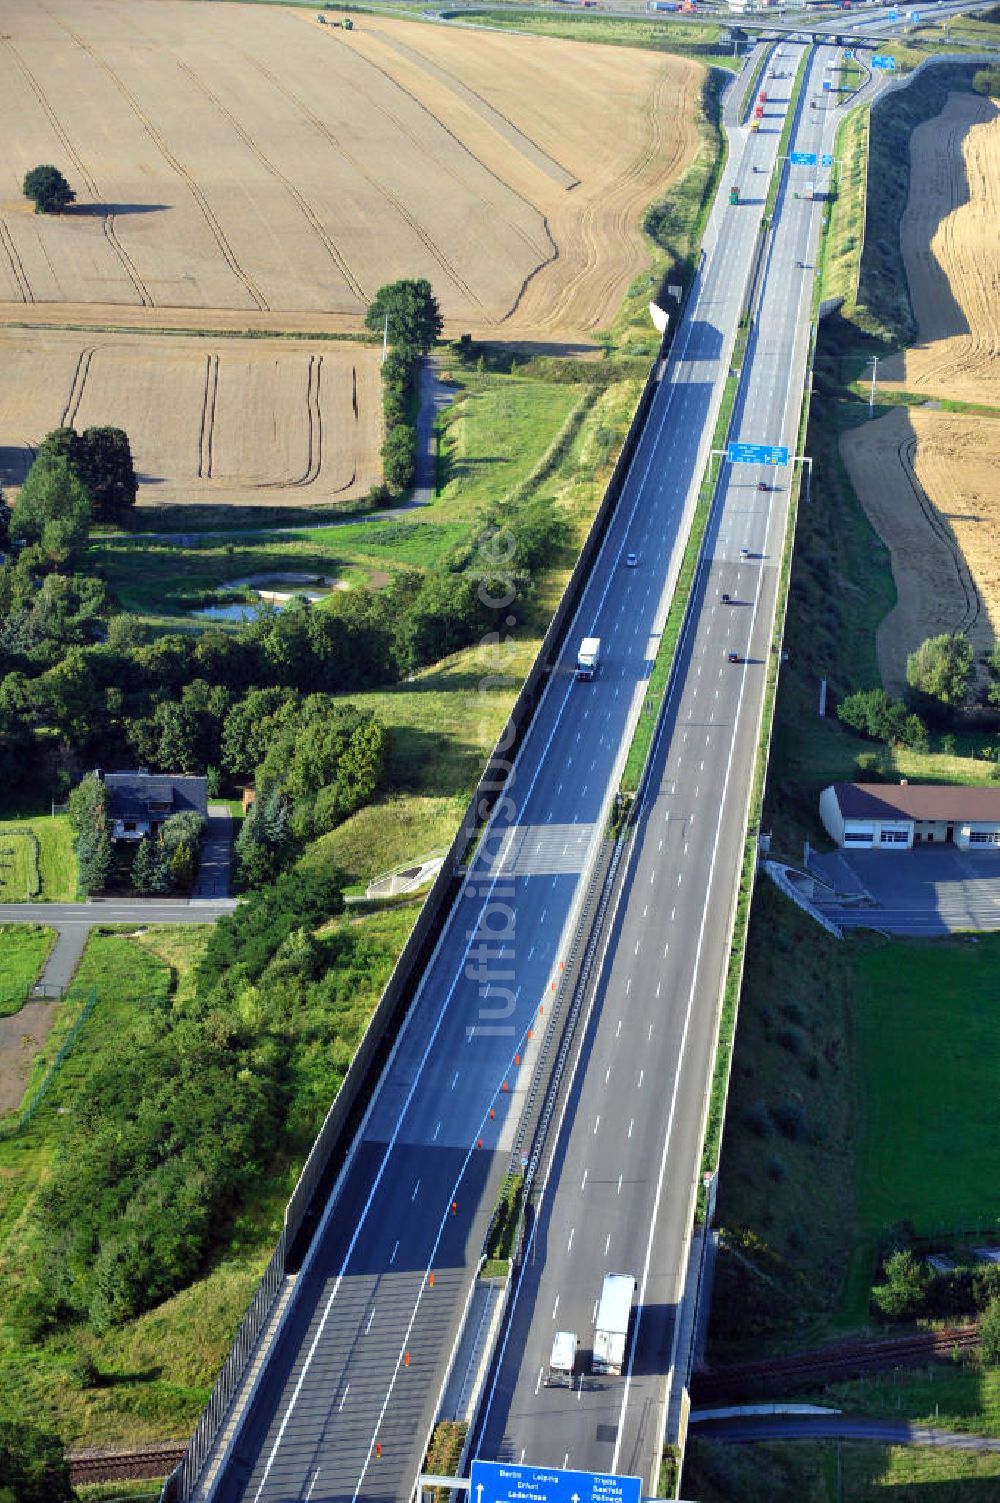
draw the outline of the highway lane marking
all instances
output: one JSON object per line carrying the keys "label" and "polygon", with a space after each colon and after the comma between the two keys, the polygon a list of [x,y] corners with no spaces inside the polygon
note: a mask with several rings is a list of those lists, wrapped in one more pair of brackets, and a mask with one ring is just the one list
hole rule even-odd
{"label": "highway lane marking", "polygon": [[[705,889],[706,901],[703,906],[694,966],[678,1054],[652,1212],[649,1223],[646,1252],[620,1410],[616,1443],[609,1473],[617,1472],[640,1327],[644,1295],[647,1283],[677,1103],[677,1099],[699,972],[708,914],[708,897],[711,893],[723,822],[723,813],[732,770],[746,678],[745,673],[740,680],[737,705],[721,797],[718,804],[718,815],[710,865]],[[676,1321],[664,1405],[669,1403],[676,1362],[680,1323]],[[754,606],[758,610],[763,576],[761,571],[757,579]],[[801,311],[802,295],[801,291],[797,313]]]}
{"label": "highway lane marking", "polygon": [[575,1226],[570,1232],[567,1247],[567,1253],[571,1251],[572,1246],[575,1234]]}
{"label": "highway lane marking", "polygon": [[585,1187],[589,1171],[585,1168],[582,1179],[581,1184],[581,1192]]}
{"label": "highway lane marking", "polygon": [[634,1126],[634,1117],[630,1122],[627,1136],[630,1140],[632,1135]]}
{"label": "highway lane marking", "polygon": [[346,1401],[350,1387],[350,1382],[348,1382],[346,1386],[338,1408],[338,1412],[342,1410]]}
{"label": "highway lane marking", "polygon": [[418,1179],[415,1184],[413,1191],[411,1195],[411,1203],[415,1200],[418,1193],[421,1181]]}
{"label": "highway lane marking", "polygon": [[617,1024],[615,1038],[619,1037],[621,1031],[622,1021],[623,1020],[619,1019]]}
{"label": "highway lane marking", "polygon": [[[650,886],[655,882],[655,874],[656,876],[655,870],[650,872]],[[662,840],[661,843],[662,846]]]}
{"label": "highway lane marking", "polygon": [[637,1089],[641,1089],[642,1087],[644,1076],[644,1070],[640,1070]]}
{"label": "highway lane marking", "polygon": [[374,1317],[374,1307],[369,1316],[368,1322],[365,1328],[365,1336],[369,1333]]}
{"label": "highway lane marking", "polygon": [[556,1318],[560,1297],[558,1293],[555,1298],[552,1315],[552,1319],[555,1320]]}
{"label": "highway lane marking", "polygon": [[523,1463],[526,1452],[526,1448],[522,1448],[520,1455],[519,1465]]}
{"label": "highway lane marking", "polygon": [[611,1071],[611,1065],[609,1064],[606,1071],[605,1083],[608,1084]]}
{"label": "highway lane marking", "polygon": [[[662,983],[658,981],[655,994],[658,999],[660,995]],[[651,1024],[650,1026],[650,1035],[651,1033]]]}
{"label": "highway lane marking", "polygon": [[399,1246],[399,1239],[397,1239],[394,1245],[389,1261],[390,1266],[394,1263]]}
{"label": "highway lane marking", "polygon": [[593,1134],[596,1135],[599,1127],[600,1119],[600,1115],[598,1114],[595,1120],[595,1126],[594,1124]]}
{"label": "highway lane marking", "polygon": [[631,977],[629,977],[626,982],[625,990],[627,996],[629,992],[631,987]]}
{"label": "highway lane marking", "polygon": [[683,873],[678,872],[677,881],[677,885],[680,886],[683,878]]}
{"label": "highway lane marking", "polygon": [[675,921],[676,915],[676,907],[674,906],[671,910],[671,922]]}
{"label": "highway lane marking", "polygon": [[669,950],[669,942],[667,942],[664,947],[664,951],[663,953],[665,958]]}
{"label": "highway lane marking", "polygon": [[[534,1391],[536,1396],[537,1396],[540,1390],[544,1368],[540,1368]],[[522,1459],[523,1461],[524,1452],[522,1449]]]}
{"label": "highway lane marking", "polygon": [[443,1123],[439,1120],[436,1125],[432,1137],[432,1141],[436,1141],[440,1131],[442,1124]]}
{"label": "highway lane marking", "polygon": [[[604,1255],[608,1256],[610,1247],[611,1233],[608,1232],[605,1245]],[[592,1323],[596,1323],[597,1306],[597,1302],[595,1302],[594,1311],[592,1319]]]}
{"label": "highway lane marking", "polygon": [[637,939],[634,952],[637,956],[639,949],[640,945],[640,941]]}
{"label": "highway lane marking", "polygon": [[619,1174],[617,1189],[617,1193],[620,1197],[621,1192],[623,1179],[623,1175]]}
{"label": "highway lane marking", "polygon": [[[641,499],[644,494],[649,475],[656,458],[656,446],[669,416],[671,403],[678,389],[675,383],[671,382],[666,401],[663,408],[663,413],[656,436],[651,445],[647,462],[636,492],[636,499],[633,505],[630,521],[636,516]],[[698,309],[704,306],[706,287],[711,285],[713,279],[711,275],[704,281],[700,281],[700,271],[696,276],[696,283],[698,287],[697,293],[693,299],[686,319],[685,340],[685,350],[690,341],[694,326],[695,318]],[[542,761],[544,761],[544,753],[550,745],[567,704],[571,690],[568,688],[554,729],[544,750]],[[609,576],[598,606],[602,606],[611,587],[613,576]],[[491,1405],[497,1379],[495,1375],[486,1409],[487,1416]],[[368,1458],[365,1463],[364,1471],[366,1472],[370,1461],[372,1446],[370,1445]],[[502,1347],[500,1355],[500,1362],[497,1368],[497,1375],[499,1375],[500,1365],[503,1361],[504,1355]],[[612,720],[612,713],[610,709],[606,713],[606,718],[610,724]],[[606,1252],[610,1245],[611,1235],[609,1232],[606,1245]],[[537,1220],[532,1229],[531,1241],[533,1241],[535,1228],[537,1224]],[[682,351],[678,356],[678,361],[683,361],[684,355]],[[354,1496],[356,1500],[361,1485],[359,1481],[358,1487]],[[370,1205],[370,1198],[363,1214],[366,1215]],[[378,1178],[379,1180],[384,1169],[384,1163],[379,1172]],[[652,1025],[650,1025],[649,1036],[652,1037]],[[619,557],[624,547],[624,543],[619,550]],[[616,688],[614,698],[618,697],[618,689]],[[521,1459],[523,1459],[525,1452],[522,1448]],[[356,1229],[354,1241],[359,1233]],[[397,1127],[395,1137],[401,1128]],[[717,365],[717,361],[712,361],[712,365]],[[502,1346],[506,1347],[506,1337]],[[553,886],[557,879],[553,877]],[[517,1290],[515,1290],[515,1301],[517,1296]],[[596,1316],[596,1304],[595,1306],[595,1318]],[[272,1451],[272,1458],[275,1453]],[[341,1277],[344,1275],[342,1270]]]}
{"label": "highway lane marking", "polygon": [[309,1503],[317,1480],[320,1474],[320,1468],[317,1469],[313,1477],[305,1497],[304,1503]]}

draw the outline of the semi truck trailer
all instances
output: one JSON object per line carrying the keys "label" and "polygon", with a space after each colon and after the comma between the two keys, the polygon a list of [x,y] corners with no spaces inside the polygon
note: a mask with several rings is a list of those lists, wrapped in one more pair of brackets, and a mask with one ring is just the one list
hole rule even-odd
{"label": "semi truck trailer", "polygon": [[636,1283],[632,1275],[612,1273],[605,1276],[596,1319],[591,1370],[595,1373],[620,1374],[624,1365],[627,1335]]}
{"label": "semi truck trailer", "polygon": [[600,655],[600,639],[595,637],[586,637],[582,641],[578,650],[576,676],[577,680],[592,680],[596,674]]}

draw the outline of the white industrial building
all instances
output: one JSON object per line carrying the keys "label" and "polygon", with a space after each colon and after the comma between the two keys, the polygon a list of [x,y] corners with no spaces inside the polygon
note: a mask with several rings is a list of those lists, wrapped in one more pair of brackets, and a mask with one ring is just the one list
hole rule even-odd
{"label": "white industrial building", "polygon": [[1000,788],[909,784],[905,779],[899,784],[834,783],[822,791],[818,807],[823,825],[837,845],[846,849],[873,849],[902,850],[925,844],[952,844],[962,850],[1000,848]]}

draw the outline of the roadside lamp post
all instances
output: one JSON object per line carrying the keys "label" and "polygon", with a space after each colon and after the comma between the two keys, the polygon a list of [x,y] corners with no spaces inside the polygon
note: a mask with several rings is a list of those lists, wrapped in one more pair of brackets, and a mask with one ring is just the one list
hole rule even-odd
{"label": "roadside lamp post", "polygon": [[872,375],[869,402],[870,415],[873,415],[876,393],[876,384],[878,356],[868,357],[872,367]]}

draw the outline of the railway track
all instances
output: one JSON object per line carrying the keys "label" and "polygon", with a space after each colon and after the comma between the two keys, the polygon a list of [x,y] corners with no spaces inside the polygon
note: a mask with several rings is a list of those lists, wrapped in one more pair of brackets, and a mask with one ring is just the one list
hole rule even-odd
{"label": "railway track", "polygon": [[71,1481],[73,1485],[96,1482],[163,1477],[170,1473],[180,1461],[186,1448],[186,1442],[152,1443],[134,1450],[106,1450],[93,1448],[67,1453]]}
{"label": "railway track", "polygon": [[893,1368],[919,1366],[931,1361],[949,1361],[956,1351],[967,1351],[977,1346],[978,1334],[974,1325],[949,1328],[881,1341],[854,1342],[824,1347],[786,1357],[780,1357],[704,1371],[695,1375],[692,1386],[692,1400],[699,1405],[763,1391],[772,1394],[776,1388],[800,1389],[805,1385],[837,1381]]}

